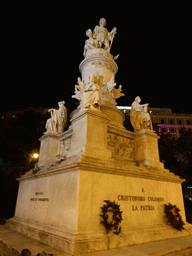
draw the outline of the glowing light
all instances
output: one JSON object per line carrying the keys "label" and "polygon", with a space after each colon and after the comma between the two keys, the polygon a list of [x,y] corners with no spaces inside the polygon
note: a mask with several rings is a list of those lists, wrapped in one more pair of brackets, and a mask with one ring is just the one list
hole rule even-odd
{"label": "glowing light", "polygon": [[124,109],[131,110],[131,107],[129,106],[117,106],[118,109]]}
{"label": "glowing light", "polygon": [[34,158],[38,158],[40,156],[36,153],[34,153],[33,156]]}

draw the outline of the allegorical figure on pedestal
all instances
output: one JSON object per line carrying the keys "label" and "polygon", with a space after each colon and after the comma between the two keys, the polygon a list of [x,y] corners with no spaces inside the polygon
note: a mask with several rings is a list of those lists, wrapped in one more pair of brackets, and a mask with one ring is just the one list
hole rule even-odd
{"label": "allegorical figure on pedestal", "polygon": [[51,131],[61,133],[63,132],[67,121],[67,112],[65,106],[64,107],[65,102],[63,101],[59,102],[58,103],[59,109],[50,109],[47,111],[51,113],[51,118],[47,120],[45,128],[47,129],[47,132]]}
{"label": "allegorical figure on pedestal", "polygon": [[89,108],[89,107],[93,110],[100,110],[101,100],[100,89],[99,85],[95,82],[95,78],[94,74],[91,74],[89,79],[91,80],[87,83],[86,83],[79,78],[78,79],[78,85],[75,85],[75,95],[71,96],[74,98],[78,99],[80,102],[80,108],[84,109],[85,108]]}
{"label": "allegorical figure on pedestal", "polygon": [[148,105],[150,104],[140,104],[141,100],[142,99],[138,96],[137,96],[131,106],[130,116],[130,120],[133,127],[135,131],[139,131],[145,129],[153,130],[152,123],[149,113],[147,113]]}

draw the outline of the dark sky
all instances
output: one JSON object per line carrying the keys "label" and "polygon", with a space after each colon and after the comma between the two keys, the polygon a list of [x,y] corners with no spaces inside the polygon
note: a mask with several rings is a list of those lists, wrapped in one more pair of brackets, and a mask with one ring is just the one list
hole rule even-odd
{"label": "dark sky", "polygon": [[149,107],[170,107],[176,112],[192,113],[191,94],[191,84],[190,39],[191,35],[190,28],[190,1],[149,1],[145,0],[139,1],[54,1],[3,1],[2,16],[2,73],[1,112],[30,106],[57,107],[57,101],[65,100],[66,106],[72,109],[76,100],[71,98],[78,76],[80,76],[79,65],[83,58],[84,43],[87,38],[85,34],[87,28],[93,30],[103,16],[107,21],[106,28],[110,31],[117,26],[117,33],[112,44],[111,55],[121,54],[117,61],[119,70],[116,76],[117,85],[121,84],[125,96],[117,100],[118,105],[130,106],[138,94],[141,98],[143,103],[150,103]]}

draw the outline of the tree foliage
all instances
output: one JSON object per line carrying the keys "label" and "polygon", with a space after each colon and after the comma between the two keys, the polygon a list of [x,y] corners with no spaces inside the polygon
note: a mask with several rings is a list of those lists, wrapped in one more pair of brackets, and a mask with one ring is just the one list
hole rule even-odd
{"label": "tree foliage", "polygon": [[172,140],[172,137],[170,133],[164,134],[166,135],[161,135],[160,139],[159,140],[159,146],[160,160],[165,163],[165,168],[166,168],[178,175],[182,178],[189,179],[187,180],[192,180],[192,133],[190,129],[186,131],[186,129],[185,128],[181,128],[180,132],[180,136],[178,140]]}
{"label": "tree foliage", "polygon": [[1,142],[0,157],[1,158],[0,165],[1,169],[5,169],[9,170],[13,169],[17,167],[24,171],[26,167],[28,167],[30,160],[30,155],[34,152],[38,152],[40,144],[38,139],[42,136],[42,134],[45,130],[45,123],[48,115],[44,115],[38,112],[31,110],[26,112],[22,115],[18,116],[17,118],[13,118],[8,121],[10,122],[3,123],[3,120],[1,123],[1,132],[0,138]]}

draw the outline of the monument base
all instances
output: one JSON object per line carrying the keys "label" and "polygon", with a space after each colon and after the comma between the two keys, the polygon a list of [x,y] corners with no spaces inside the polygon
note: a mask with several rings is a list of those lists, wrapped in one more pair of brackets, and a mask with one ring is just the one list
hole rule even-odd
{"label": "monument base", "polygon": [[[181,186],[182,180],[177,176],[167,170],[154,168],[143,167],[139,167],[129,161],[113,159],[109,162],[99,159],[98,160],[90,157],[82,156],[75,164],[72,159],[62,162],[60,166],[47,169],[43,167],[36,175],[31,172],[20,178],[20,184],[15,217],[7,221],[7,226],[14,230],[41,241],[54,247],[59,248],[72,255],[83,253],[109,249],[136,244],[176,237],[192,235],[192,225],[186,223]],[[105,227],[101,224],[102,218],[100,215],[102,214],[101,208],[105,204],[103,200],[108,200],[119,205],[122,212],[121,232],[117,235],[111,230],[107,235]],[[166,224],[166,220],[164,212],[164,205],[169,203],[174,204],[182,211],[180,213],[185,224],[184,230],[179,231]]]}
{"label": "monument base", "polygon": [[59,249],[62,249],[70,255],[77,255],[82,253],[99,251],[106,250],[139,244],[155,241],[163,240],[173,238],[188,236],[192,233],[192,225],[186,223],[185,230],[181,232],[177,231],[170,227],[160,225],[152,226],[147,226],[140,228],[131,227],[127,230],[122,231],[118,236],[110,232],[108,235],[101,233],[90,233],[84,236],[84,238],[76,236],[65,235],[59,231],[55,231],[54,229],[48,229],[33,223],[27,223],[15,217],[8,221],[6,226],[11,229],[32,238]]}

